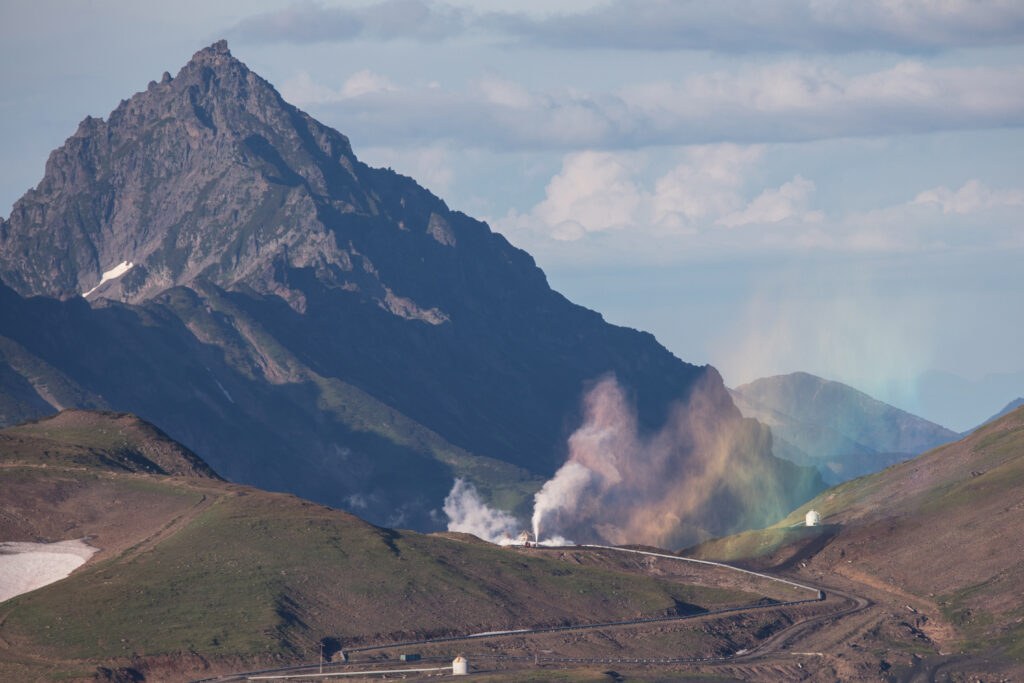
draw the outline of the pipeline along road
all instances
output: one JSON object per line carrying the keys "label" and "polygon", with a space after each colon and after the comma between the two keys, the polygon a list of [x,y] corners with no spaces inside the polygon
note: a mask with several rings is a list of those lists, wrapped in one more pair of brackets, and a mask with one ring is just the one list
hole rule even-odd
{"label": "pipeline along road", "polygon": [[[387,649],[463,641],[469,641],[506,636],[589,630],[603,628],[689,620],[717,615],[778,608],[807,603],[824,601],[827,597],[821,588],[719,562],[683,557],[662,553],[610,546],[588,544],[561,547],[574,550],[589,549],[629,553],[717,567],[784,584],[808,592],[813,596],[805,599],[726,608],[689,614],[562,626],[494,631],[455,636],[404,641],[345,649],[345,653],[367,652]],[[839,618],[866,608],[871,603],[866,599],[830,589],[833,593],[853,604],[846,609],[806,620],[785,628],[754,648],[724,656],[705,658],[618,658],[614,659],[558,658],[534,658],[537,662],[554,663],[630,663],[669,664],[747,660],[777,651],[795,637],[826,620]],[[193,681],[197,683],[240,681],[265,677],[269,674],[304,671],[318,667],[319,663],[229,674]],[[313,673],[304,673],[303,677],[318,677]],[[544,547],[557,550],[560,546]]]}

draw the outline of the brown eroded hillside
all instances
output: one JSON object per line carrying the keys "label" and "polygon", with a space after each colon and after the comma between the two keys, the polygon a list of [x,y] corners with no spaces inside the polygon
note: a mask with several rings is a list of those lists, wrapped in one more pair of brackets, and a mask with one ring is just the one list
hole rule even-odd
{"label": "brown eroded hillside", "polygon": [[[744,533],[698,545],[688,551],[691,556],[739,561],[761,566],[792,570],[801,575],[856,587],[892,602],[906,615],[911,607],[931,619],[925,630],[939,650],[948,652],[1001,650],[1017,660],[1024,658],[1024,408],[1019,408],[957,442],[934,449],[911,460],[829,489],[771,528]],[[810,508],[821,512],[823,525],[816,528],[795,527]]]}

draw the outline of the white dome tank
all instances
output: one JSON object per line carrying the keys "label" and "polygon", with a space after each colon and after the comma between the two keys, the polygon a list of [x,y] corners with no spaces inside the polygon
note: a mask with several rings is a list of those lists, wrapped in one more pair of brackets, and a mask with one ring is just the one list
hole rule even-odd
{"label": "white dome tank", "polygon": [[460,655],[452,661],[452,671],[453,675],[468,675],[468,661],[464,656]]}
{"label": "white dome tank", "polygon": [[806,526],[811,527],[820,525],[821,521],[821,517],[819,513],[815,510],[810,510],[806,513],[805,522]]}

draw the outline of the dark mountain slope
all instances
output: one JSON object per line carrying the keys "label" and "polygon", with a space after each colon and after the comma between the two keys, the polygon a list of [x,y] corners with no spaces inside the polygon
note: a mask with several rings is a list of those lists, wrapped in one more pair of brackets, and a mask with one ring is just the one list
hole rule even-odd
{"label": "dark mountain slope", "polygon": [[[62,366],[64,374],[89,387],[109,405],[134,406],[138,413],[155,422],[163,418],[170,432],[198,453],[207,453],[215,468],[233,481],[261,483],[271,489],[303,491],[312,497],[367,511],[379,519],[400,522],[405,508],[425,516],[444,496],[455,473],[466,474],[467,460],[511,486],[530,478],[525,472],[503,463],[474,458],[352,386],[335,379],[320,377],[296,361],[252,320],[231,309],[224,292],[208,286],[221,310],[214,312],[192,289],[176,288],[140,308],[111,303],[93,308],[79,298],[63,302],[43,298],[23,299],[6,288],[0,288],[0,332],[33,346],[37,354]],[[405,523],[427,525],[429,520],[410,518]]]}
{"label": "dark mountain slope", "polygon": [[61,410],[66,406],[101,409],[106,407],[102,399],[77,384],[58,369],[42,360],[11,339],[0,337],[0,425],[13,425],[37,416]]}
{"label": "dark mountain slope", "polygon": [[835,483],[878,470],[939,445],[956,440],[959,436],[950,430],[872,398],[866,394],[841,383],[800,372],[765,378],[737,387],[731,392],[738,407],[745,416],[755,418],[770,426],[776,441],[775,453],[796,463],[818,467],[826,481]]}
{"label": "dark mountain slope", "polygon": [[[647,334],[614,326],[551,290],[533,258],[398,173],[367,167],[354,157],[346,138],[284,102],[272,87],[231,56],[223,41],[197,53],[181,71],[125,101],[104,121],[90,118],[49,160],[43,182],[17,202],[8,221],[0,224],[0,277],[11,288],[1,292],[0,334],[56,371],[97,405],[130,410],[160,424],[233,480],[296,493],[358,511],[376,521],[436,529],[438,508],[455,475],[471,477],[490,499],[522,512],[531,492],[565,460],[565,439],[578,423],[582,390],[601,375],[614,374],[635,402],[641,428],[655,431],[700,382],[720,409],[715,428],[746,431],[715,370],[682,363]],[[749,439],[758,446],[746,461],[765,464],[774,474],[765,485],[799,503],[816,484],[797,468],[775,463],[763,440]],[[714,532],[732,528],[746,513],[733,502],[715,513]],[[21,385],[8,391],[22,416],[38,405]]]}

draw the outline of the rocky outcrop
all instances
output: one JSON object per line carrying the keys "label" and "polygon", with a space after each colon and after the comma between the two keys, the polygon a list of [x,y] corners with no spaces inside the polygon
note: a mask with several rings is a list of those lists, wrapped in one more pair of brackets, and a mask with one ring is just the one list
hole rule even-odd
{"label": "rocky outcrop", "polygon": [[[223,40],[197,53],[173,79],[168,74],[121,104],[105,121],[91,117],[49,158],[42,183],[16,203],[0,234],[1,278],[21,294],[65,298],[85,294],[136,303],[201,277],[227,288],[246,286],[262,293],[280,295],[301,310],[302,293],[292,291],[283,275],[287,269],[311,269],[326,285],[358,290],[398,315],[440,323],[445,314],[415,304],[407,293],[398,292],[353,267],[353,258],[361,260],[351,243],[339,243],[330,220],[347,215],[371,220],[382,215],[380,198],[360,176],[371,172],[354,159],[348,140],[285,102],[272,86],[232,57]],[[423,231],[445,245],[455,244],[441,201],[416,188],[432,210],[422,219]],[[134,265],[130,271],[100,285],[103,275],[124,262]]]}

